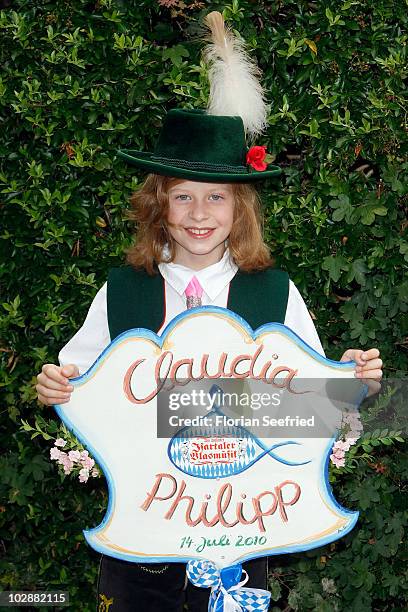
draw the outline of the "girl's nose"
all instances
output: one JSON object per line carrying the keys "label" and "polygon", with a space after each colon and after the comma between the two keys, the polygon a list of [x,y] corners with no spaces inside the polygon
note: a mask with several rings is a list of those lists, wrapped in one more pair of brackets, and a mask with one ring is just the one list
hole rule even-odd
{"label": "girl's nose", "polygon": [[207,205],[205,201],[196,200],[191,203],[189,214],[190,218],[197,221],[201,221],[209,217]]}

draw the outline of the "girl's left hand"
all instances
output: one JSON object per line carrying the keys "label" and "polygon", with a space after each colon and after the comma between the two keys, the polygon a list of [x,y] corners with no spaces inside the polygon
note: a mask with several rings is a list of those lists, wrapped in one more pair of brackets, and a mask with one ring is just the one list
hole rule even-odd
{"label": "girl's left hand", "polygon": [[364,351],[360,349],[347,349],[339,361],[343,362],[352,360],[356,362],[355,375],[357,378],[372,379],[379,382],[381,380],[383,372],[382,371],[383,361],[379,358],[380,354],[378,348],[374,348]]}

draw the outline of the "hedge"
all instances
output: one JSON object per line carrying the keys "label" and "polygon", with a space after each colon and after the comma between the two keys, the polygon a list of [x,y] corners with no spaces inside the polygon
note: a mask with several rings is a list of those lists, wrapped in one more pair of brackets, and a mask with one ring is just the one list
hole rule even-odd
{"label": "hedge", "polygon": [[[0,483],[1,493],[1,537],[0,584],[2,589],[67,589],[70,593],[72,610],[93,611],[98,557],[85,543],[81,529],[99,524],[106,507],[106,488],[102,477],[81,485],[76,478],[61,476],[49,459],[49,450],[57,436],[69,437],[52,411],[35,402],[35,377],[44,362],[56,362],[59,349],[80,326],[93,296],[106,278],[108,268],[121,263],[130,235],[126,214],[130,195],[145,176],[114,157],[116,148],[127,146],[151,151],[166,111],[173,107],[204,107],[208,93],[205,65],[200,61],[199,23],[209,10],[223,10],[227,23],[244,37],[261,68],[270,106],[267,132],[262,140],[284,170],[280,182],[261,187],[266,219],[265,233],[279,266],[287,270],[308,303],[328,356],[339,360],[344,348],[379,346],[388,378],[406,377],[408,340],[407,219],[408,190],[407,121],[407,5],[401,0],[263,1],[233,0],[231,4],[182,0],[45,0],[41,2],[3,0],[0,4],[0,120],[1,302],[0,306],[2,387]],[[274,610],[405,610],[408,603],[402,532],[407,523],[406,497],[407,451],[393,422],[402,420],[403,413],[391,414],[389,428],[360,440],[351,452],[345,469],[331,468],[330,475],[336,497],[345,507],[361,510],[358,525],[349,535],[334,544],[302,554],[270,559],[270,586]]]}

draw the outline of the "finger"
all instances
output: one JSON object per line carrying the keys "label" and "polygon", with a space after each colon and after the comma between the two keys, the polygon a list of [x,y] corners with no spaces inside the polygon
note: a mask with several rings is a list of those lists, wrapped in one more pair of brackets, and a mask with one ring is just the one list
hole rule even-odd
{"label": "finger", "polygon": [[363,358],[364,352],[363,350],[359,349],[354,349],[354,354],[353,359],[357,365],[356,367],[360,366],[360,367],[365,365],[367,361],[367,360]]}
{"label": "finger", "polygon": [[46,388],[61,391],[67,392],[71,392],[74,387],[70,384],[62,384],[53,380],[45,374],[40,374],[37,378],[38,384]]}
{"label": "finger", "polygon": [[54,398],[52,397],[50,398],[40,395],[39,394],[38,399],[42,404],[50,406],[59,404],[63,404],[68,403],[69,399]]}
{"label": "finger", "polygon": [[355,373],[355,377],[362,379],[364,383],[364,381],[370,379],[379,381],[381,380],[383,375],[383,371],[380,369],[374,369],[376,370],[371,370],[367,372],[361,372]]}
{"label": "finger", "polygon": [[364,361],[367,361],[371,359],[375,359],[379,357],[380,356],[380,352],[377,348],[373,348],[365,351],[364,350],[361,356]]}
{"label": "finger", "polygon": [[78,367],[74,364],[67,364],[61,368],[61,373],[68,378],[73,378],[79,376],[79,371]]}
{"label": "finger", "polygon": [[38,395],[38,397],[37,398],[40,403],[46,405],[50,405],[48,398],[43,397],[45,396]]}
{"label": "finger", "polygon": [[373,380],[369,380],[367,381],[368,391],[366,397],[369,397],[380,392],[381,388],[381,383]]}
{"label": "finger", "polygon": [[344,361],[353,361],[360,365],[362,365],[366,363],[366,359],[362,359],[362,354],[363,356],[364,352],[362,349],[349,349],[347,350],[346,350],[341,359],[342,363]]}
{"label": "finger", "polygon": [[51,389],[46,386],[39,384],[35,386],[39,397],[40,395],[47,398],[69,399],[71,395],[71,393],[67,393],[66,391],[60,391],[53,389]]}
{"label": "finger", "polygon": [[348,349],[344,354],[341,360],[342,361],[352,360],[356,362],[357,365],[363,365],[369,360],[378,358],[380,354],[379,350],[375,348],[371,349],[364,351],[361,349]]}
{"label": "finger", "polygon": [[370,370],[377,369],[381,369],[383,365],[383,363],[381,359],[370,359],[365,365],[361,366],[357,365],[356,367],[356,371],[366,372]]}
{"label": "finger", "polygon": [[61,372],[61,368],[52,364],[45,364],[42,368],[42,374],[55,381],[65,385],[68,384],[68,377],[64,376]]}
{"label": "finger", "polygon": [[356,349],[349,349],[347,350],[346,350],[340,360],[342,362],[353,361],[354,359],[354,354],[356,351]]}

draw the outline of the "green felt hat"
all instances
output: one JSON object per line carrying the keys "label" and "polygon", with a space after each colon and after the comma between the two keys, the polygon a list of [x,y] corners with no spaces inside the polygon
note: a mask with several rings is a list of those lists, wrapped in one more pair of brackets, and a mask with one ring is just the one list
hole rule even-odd
{"label": "green felt hat", "polygon": [[130,149],[118,150],[118,155],[129,163],[151,173],[204,182],[253,182],[281,175],[281,170],[278,166],[267,163],[267,158],[262,162],[263,151],[261,146],[248,149],[246,145],[243,119],[239,116],[224,116],[208,114],[205,110],[174,108],[167,113],[155,149],[153,153]]}

